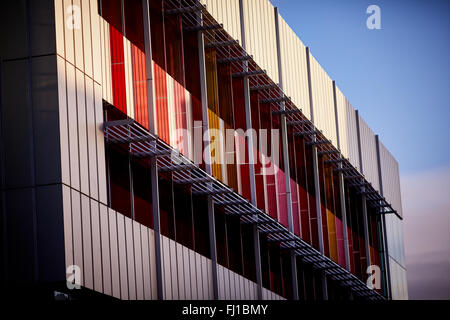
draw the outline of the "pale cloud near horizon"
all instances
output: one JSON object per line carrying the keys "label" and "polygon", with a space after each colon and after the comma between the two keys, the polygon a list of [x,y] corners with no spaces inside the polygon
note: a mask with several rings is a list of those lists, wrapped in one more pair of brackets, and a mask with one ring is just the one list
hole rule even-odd
{"label": "pale cloud near horizon", "polygon": [[404,214],[404,235],[409,295],[409,299],[450,299],[450,166],[447,166],[413,174],[406,174],[401,177],[402,199]]}

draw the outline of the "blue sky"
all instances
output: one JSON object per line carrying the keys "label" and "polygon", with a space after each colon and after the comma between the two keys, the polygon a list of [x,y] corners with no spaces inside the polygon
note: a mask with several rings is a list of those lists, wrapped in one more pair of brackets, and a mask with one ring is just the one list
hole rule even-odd
{"label": "blue sky", "polygon": [[[450,119],[450,0],[398,0],[392,1],[338,0],[271,0],[273,4],[279,8],[280,13],[305,44],[311,48],[311,52],[351,102],[398,160],[402,174],[413,173],[442,166],[450,163],[450,132],[448,123]],[[369,30],[366,26],[366,19],[370,16],[365,11],[370,4],[377,4],[381,10],[381,30]]]}
{"label": "blue sky", "polygon": [[[400,167],[404,226],[405,252],[409,293],[410,299],[450,299],[450,196],[450,66],[450,0],[388,0],[384,1],[342,0],[272,0],[285,20],[297,34],[351,102],[399,162]],[[366,28],[367,6],[377,4],[381,10],[381,30],[370,30]]]}

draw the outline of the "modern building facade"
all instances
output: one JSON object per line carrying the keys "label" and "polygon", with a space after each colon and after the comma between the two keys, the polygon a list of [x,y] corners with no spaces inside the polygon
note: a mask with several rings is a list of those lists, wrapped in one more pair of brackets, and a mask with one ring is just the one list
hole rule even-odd
{"label": "modern building facade", "polygon": [[21,0],[5,3],[1,16],[1,137],[1,282],[10,288],[43,287],[73,297],[113,297],[123,299],[294,299],[298,300],[407,299],[402,232],[402,211],[398,164],[379,139],[268,0],[51,0],[39,1]]}

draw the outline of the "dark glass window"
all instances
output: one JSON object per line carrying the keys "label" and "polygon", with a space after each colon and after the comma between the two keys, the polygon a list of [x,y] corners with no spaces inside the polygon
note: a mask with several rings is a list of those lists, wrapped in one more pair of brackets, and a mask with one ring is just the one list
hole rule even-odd
{"label": "dark glass window", "polygon": [[304,296],[306,301],[312,301],[316,300],[316,290],[315,285],[316,285],[313,271],[311,267],[311,265],[306,264],[302,264],[303,277],[304,283],[304,292],[305,296]]}
{"label": "dark glass window", "polygon": [[126,38],[132,43],[137,46],[140,50],[144,52],[145,50],[144,36],[143,17],[142,0],[125,0],[124,3],[125,34]]}
{"label": "dark glass window", "polygon": [[122,33],[123,29],[122,18],[122,1],[120,0],[102,0],[101,3],[101,14],[104,19],[109,23],[118,31]]}
{"label": "dark glass window", "polygon": [[167,72],[177,81],[182,84],[184,84],[184,70],[182,34],[182,25],[181,20],[179,15],[166,15],[164,18],[164,26],[165,36],[166,50]]}
{"label": "dark glass window", "polygon": [[209,258],[210,258],[209,238],[208,215],[208,209],[207,204],[206,197],[200,196],[193,196],[193,206],[194,224],[195,246],[195,251]]}
{"label": "dark glass window", "polygon": [[160,176],[158,180],[159,180],[159,188],[160,222],[161,234],[175,240],[175,224],[173,195],[172,182],[169,178]]}
{"label": "dark glass window", "polygon": [[270,267],[269,254],[267,238],[264,234],[260,234],[259,238],[260,240],[260,248],[262,276],[262,284],[264,288],[270,289]]}
{"label": "dark glass window", "polygon": [[227,240],[228,246],[229,268],[235,272],[239,274],[243,274],[242,271],[242,260],[243,258],[242,253],[241,230],[240,218],[236,216],[230,216],[229,214],[226,218]]}
{"label": "dark glass window", "polygon": [[110,188],[110,196],[111,208],[131,218],[131,198],[130,189],[129,166],[129,162],[128,153],[126,147],[122,145],[111,145],[108,149]]}
{"label": "dark glass window", "polygon": [[255,256],[253,234],[253,227],[247,224],[241,225],[242,237],[243,256],[244,268],[244,276],[252,281],[256,281],[256,273]]}
{"label": "dark glass window", "polygon": [[290,252],[286,250],[281,250],[281,255],[282,277],[282,294],[285,298],[290,299],[292,299],[293,295],[292,294],[293,290],[292,286],[291,259]]}
{"label": "dark glass window", "polygon": [[176,230],[176,241],[189,248],[194,249],[193,221],[192,204],[192,199],[188,187],[174,185],[175,212]]}
{"label": "dark glass window", "polygon": [[306,295],[306,291],[304,275],[304,267],[300,257],[298,256],[296,257],[297,277],[298,288],[299,300],[302,301],[306,301],[307,297]]}
{"label": "dark glass window", "polygon": [[162,1],[149,1],[150,9],[150,29],[151,33],[152,53],[152,58],[155,63],[159,65],[160,68],[164,70],[166,69],[165,56],[165,47],[164,28],[162,10]]}
{"label": "dark glass window", "polygon": [[215,207],[215,222],[216,242],[217,258],[217,262],[223,266],[229,268],[228,261],[228,253],[229,255],[227,244],[227,233],[226,229],[227,227],[225,221],[226,221],[224,212],[219,207]]}
{"label": "dark glass window", "polygon": [[271,285],[271,291],[273,291],[278,294],[281,295],[283,294],[282,289],[281,265],[281,259],[280,254],[279,245],[274,243],[270,243],[269,246],[270,271]]}
{"label": "dark glass window", "polygon": [[134,216],[136,221],[148,227],[153,228],[152,198],[152,190],[150,172],[150,164],[148,159],[132,159],[133,184],[134,206]]}

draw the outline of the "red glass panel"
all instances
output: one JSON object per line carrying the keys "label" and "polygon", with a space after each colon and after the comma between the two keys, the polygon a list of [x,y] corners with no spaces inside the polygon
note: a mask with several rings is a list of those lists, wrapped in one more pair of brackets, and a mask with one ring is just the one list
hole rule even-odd
{"label": "red glass panel", "polygon": [[126,100],[125,79],[124,53],[123,38],[122,34],[110,24],[110,36],[111,58],[112,81],[113,91],[113,103],[116,108],[125,113],[127,112]]}
{"label": "red glass panel", "polygon": [[143,126],[148,129],[149,128],[148,107],[147,87],[146,80],[146,66],[145,53],[136,46],[132,44],[131,47],[132,51],[133,71],[133,83],[134,97],[135,119],[137,121]]}

